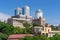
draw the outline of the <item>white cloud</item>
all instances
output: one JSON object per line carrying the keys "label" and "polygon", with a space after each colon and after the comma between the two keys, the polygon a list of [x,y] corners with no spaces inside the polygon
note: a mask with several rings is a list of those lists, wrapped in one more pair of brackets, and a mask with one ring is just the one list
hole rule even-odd
{"label": "white cloud", "polygon": [[9,19],[10,17],[11,16],[4,13],[0,13],[0,20],[3,21],[7,21],[8,17]]}

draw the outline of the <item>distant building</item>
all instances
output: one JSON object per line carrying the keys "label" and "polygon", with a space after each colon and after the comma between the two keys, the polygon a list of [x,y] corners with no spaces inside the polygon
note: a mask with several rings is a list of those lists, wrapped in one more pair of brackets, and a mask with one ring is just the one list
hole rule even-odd
{"label": "distant building", "polygon": [[[32,16],[30,16],[30,7],[29,6],[25,6],[22,8],[16,8],[14,12],[15,14],[13,17],[12,15],[10,19],[9,17],[7,22],[9,23],[9,24],[14,26],[15,27],[25,28],[23,25],[23,23],[27,22],[31,24],[34,23],[36,23],[43,26],[36,26],[32,27],[33,29],[33,33],[36,34],[40,33],[41,34],[48,35],[46,36],[51,37],[57,33],[60,34],[60,31],[57,30],[55,31],[54,29],[54,32],[48,23],[45,23],[45,17],[44,19],[42,10],[38,9],[38,11],[37,9],[35,13],[35,17],[32,21]],[[60,24],[58,28],[60,30]],[[18,38],[20,38],[19,36]],[[10,40],[10,37],[9,38]],[[13,38],[13,37],[12,36],[12,38]]]}
{"label": "distant building", "polygon": [[60,30],[60,23],[58,26],[58,30]]}
{"label": "distant building", "polygon": [[15,17],[17,15],[21,15],[22,13],[22,9],[20,8],[15,8],[14,13],[15,11]]}
{"label": "distant building", "polygon": [[7,40],[17,40],[21,38],[24,38],[26,36],[35,36],[31,34],[12,34],[11,36],[10,34]]}
{"label": "distant building", "polygon": [[36,12],[35,18],[33,19],[33,23],[35,23],[39,24],[43,26],[45,26],[45,19],[43,18],[43,14],[41,10],[39,8]]}
{"label": "distant building", "polygon": [[29,7],[27,6],[26,5],[23,9],[25,10],[23,10],[20,8],[16,8],[14,13],[16,14],[10,18],[8,18],[8,23],[14,26],[15,27],[25,28],[23,26],[24,21],[25,22],[27,22],[31,24],[32,22],[32,16],[29,15],[30,11]]}
{"label": "distant building", "polygon": [[34,26],[34,33],[36,34],[41,33],[42,29],[42,27],[38,26]]}
{"label": "distant building", "polygon": [[60,34],[60,30],[59,32],[58,30],[54,31],[50,28],[52,27],[45,27],[35,26],[34,29],[34,34],[38,34],[39,33],[43,35],[45,35],[49,37],[53,37],[53,35],[57,34],[55,33]]}
{"label": "distant building", "polygon": [[35,19],[39,19],[39,17],[43,17],[43,13],[41,9],[37,9],[35,13]]}
{"label": "distant building", "polygon": [[22,9],[22,10],[23,13],[21,14],[26,15],[30,15],[30,7],[28,6],[24,6]]}

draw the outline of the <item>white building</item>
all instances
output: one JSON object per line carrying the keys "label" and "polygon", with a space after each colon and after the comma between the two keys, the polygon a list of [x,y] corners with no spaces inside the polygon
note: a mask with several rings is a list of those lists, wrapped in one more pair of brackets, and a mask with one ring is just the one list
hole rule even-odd
{"label": "white building", "polygon": [[43,17],[43,13],[41,9],[37,9],[35,15],[35,19],[39,19],[39,17]]}
{"label": "white building", "polygon": [[30,7],[29,6],[25,6],[21,9],[23,10],[23,15],[30,15]]}
{"label": "white building", "polygon": [[15,11],[15,16],[18,15],[22,14],[22,9],[20,8],[15,8],[14,13]]}
{"label": "white building", "polygon": [[42,10],[38,9],[37,9],[35,13],[35,18],[33,19],[33,23],[36,23],[42,26],[45,26],[45,17],[44,19]]}
{"label": "white building", "polygon": [[[8,23],[14,26],[14,27],[21,27],[21,28],[24,28],[23,25],[24,22],[27,22],[31,24],[32,23],[32,16],[30,16],[30,8],[28,6],[24,6],[24,8],[22,9],[21,8],[16,8],[14,13],[15,13],[15,16],[13,16],[11,18],[8,19]],[[23,10],[24,9],[24,10]]]}

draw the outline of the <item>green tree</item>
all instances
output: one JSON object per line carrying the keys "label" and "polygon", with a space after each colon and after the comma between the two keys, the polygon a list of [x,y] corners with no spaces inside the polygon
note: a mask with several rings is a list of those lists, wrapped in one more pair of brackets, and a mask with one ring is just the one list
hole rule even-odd
{"label": "green tree", "polygon": [[0,34],[0,40],[7,40],[8,36],[7,34],[1,33]]}
{"label": "green tree", "polygon": [[60,35],[58,34],[56,34],[52,37],[50,37],[50,40],[60,40]]}
{"label": "green tree", "polygon": [[52,30],[58,30],[58,27],[53,25],[51,25]]}
{"label": "green tree", "polygon": [[30,26],[32,25],[26,22],[24,23],[23,24],[25,28],[24,31],[25,34],[32,33],[32,30]]}
{"label": "green tree", "polygon": [[51,40],[49,38],[43,35],[38,35],[40,36],[27,36],[22,40]]}
{"label": "green tree", "polygon": [[16,34],[21,34],[25,31],[24,30],[23,28],[15,27],[13,33]]}
{"label": "green tree", "polygon": [[32,25],[26,22],[22,24],[25,26],[23,27],[30,27]]}
{"label": "green tree", "polygon": [[24,38],[19,38],[21,39],[17,39],[20,40],[24,40]]}
{"label": "green tree", "polygon": [[6,23],[0,21],[0,32],[7,34],[12,34],[13,32],[14,27],[13,26]]}
{"label": "green tree", "polygon": [[38,26],[42,27],[44,26],[37,23],[33,23],[33,26]]}
{"label": "green tree", "polygon": [[27,36],[23,39],[26,40],[33,40],[33,37],[29,36]]}

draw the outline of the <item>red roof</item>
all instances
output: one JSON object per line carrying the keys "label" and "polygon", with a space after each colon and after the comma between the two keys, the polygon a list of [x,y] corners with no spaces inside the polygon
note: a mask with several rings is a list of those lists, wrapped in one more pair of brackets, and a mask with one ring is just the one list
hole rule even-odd
{"label": "red roof", "polygon": [[20,38],[24,38],[26,36],[34,36],[31,34],[11,34],[13,35],[9,35],[8,39],[12,39],[13,38],[17,39]]}

